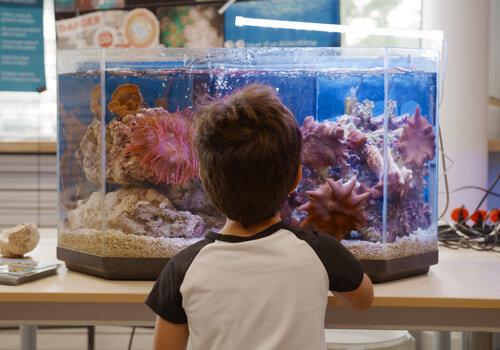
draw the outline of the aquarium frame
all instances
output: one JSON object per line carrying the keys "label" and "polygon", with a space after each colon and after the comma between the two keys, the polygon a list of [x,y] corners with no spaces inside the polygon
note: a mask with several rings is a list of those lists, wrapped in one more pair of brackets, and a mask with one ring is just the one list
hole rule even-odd
{"label": "aquarium frame", "polygon": [[[431,49],[395,48],[267,48],[216,48],[212,49],[168,48],[161,47],[150,49],[101,49],[67,50],[58,52],[58,75],[88,71],[94,71],[99,74],[101,86],[101,128],[100,132],[101,146],[106,144],[106,114],[106,72],[116,69],[113,65],[120,63],[123,71],[141,69],[138,63],[153,62],[171,63],[173,67],[180,65],[196,67],[190,70],[203,69],[237,69],[243,67],[248,70],[257,65],[263,70],[278,70],[283,69],[294,71],[318,70],[324,67],[333,72],[348,73],[354,70],[349,67],[355,60],[370,62],[364,69],[356,68],[356,72],[379,72],[384,74],[384,128],[383,142],[384,176],[382,214],[383,225],[381,244],[387,245],[387,213],[388,199],[387,195],[388,145],[388,74],[398,72],[390,69],[388,61],[395,58],[407,64],[409,70],[418,67],[421,72],[436,73],[436,84],[440,82],[439,77],[440,51]],[[168,259],[154,258],[129,258],[94,255],[65,248],[58,247],[58,256],[71,269],[111,279],[154,279]],[[361,260],[365,269],[375,282],[380,282],[425,273],[429,270],[429,266],[438,262],[437,246],[435,251],[400,258],[381,260]],[[101,153],[101,182],[100,187],[101,203],[105,204],[107,151]],[[437,191],[432,191],[432,219],[436,226],[436,243],[437,236]],[[106,211],[102,209],[101,226],[102,232],[106,232]],[[437,133],[439,108],[435,106],[435,128]],[[136,264],[142,265],[149,273],[135,271]],[[437,87],[435,104],[439,101],[441,90]],[[436,172],[438,165],[438,146],[436,141]],[[113,268],[114,264],[128,272],[123,273]],[[160,268],[151,269],[150,264],[159,264]],[[310,62],[310,57],[314,54],[315,62]],[[57,190],[61,191],[60,176]],[[60,172],[59,161],[60,157],[58,153],[58,172]],[[334,60],[336,68],[331,69]],[[147,64],[141,68],[147,71]],[[62,208],[58,208],[62,218]]]}

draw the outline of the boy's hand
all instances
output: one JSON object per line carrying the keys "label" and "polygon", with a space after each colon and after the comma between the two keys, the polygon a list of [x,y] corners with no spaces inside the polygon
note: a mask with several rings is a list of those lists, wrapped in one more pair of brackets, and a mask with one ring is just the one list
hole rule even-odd
{"label": "boy's hand", "polygon": [[186,350],[189,335],[188,324],[177,324],[169,322],[158,316],[157,315],[155,327],[154,341],[153,350]]}
{"label": "boy's hand", "polygon": [[368,309],[372,304],[374,295],[372,283],[369,277],[365,273],[361,284],[356,290],[348,292],[334,292],[335,297],[344,305],[352,309],[360,311]]}

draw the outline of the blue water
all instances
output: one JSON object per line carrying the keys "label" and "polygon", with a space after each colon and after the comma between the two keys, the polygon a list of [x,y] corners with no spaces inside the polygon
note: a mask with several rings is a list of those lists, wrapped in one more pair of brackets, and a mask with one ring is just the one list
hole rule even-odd
{"label": "blue water", "polygon": [[[259,83],[272,86],[285,104],[295,115],[300,125],[307,116],[313,115],[317,120],[334,120],[344,114],[346,97],[356,97],[357,101],[369,100],[374,103],[373,116],[384,114],[384,96],[387,91],[387,98],[396,102],[395,115],[413,114],[417,106],[432,125],[437,125],[436,102],[436,73],[403,70],[388,75],[386,80],[382,71],[350,72],[346,73],[318,70],[250,70],[238,69],[216,70],[195,70],[168,68],[164,66],[162,70],[153,70],[150,64],[140,69],[126,72],[118,69],[105,72],[105,89],[106,101],[110,102],[113,91],[122,84],[134,84],[138,86],[147,106],[154,107],[157,99],[167,100],[167,109],[172,112],[197,106],[205,101],[207,96],[223,96],[251,83]],[[100,81],[100,74],[96,71],[85,73],[59,75],[59,135],[62,136],[62,130],[65,126],[64,112],[77,116],[83,124],[88,125],[94,117],[89,108],[91,91]],[[436,218],[437,199],[435,195],[437,187],[437,156],[429,164],[429,174],[423,176],[427,185],[422,191],[423,200],[432,207],[434,222]],[[64,138],[60,137],[59,147],[62,153],[66,148]],[[106,118],[108,122],[115,116],[106,109]]]}
{"label": "blue water", "polygon": [[[169,111],[179,110],[196,105],[196,94],[224,95],[250,83],[260,83],[273,86],[286,106],[295,114],[300,124],[306,116],[313,115],[319,120],[334,119],[344,113],[344,100],[354,94],[359,102],[367,99],[375,103],[374,115],[384,114],[384,74],[356,74],[315,72],[307,71],[301,72],[271,71],[233,71],[217,73],[180,71],[169,72],[144,71],[131,76],[113,72],[106,73],[106,100],[109,101],[114,90],[120,85],[126,83],[138,85],[147,105],[153,107],[157,98],[166,98]],[[407,72],[388,76],[388,96],[397,103],[396,114],[413,114],[416,106],[420,106],[423,115],[429,117],[431,123],[435,124],[435,107],[433,101],[435,95],[436,73]],[[66,111],[75,111],[84,120],[89,122],[92,117],[87,109],[91,89],[101,81],[96,73],[87,76],[66,74],[61,75],[59,81],[60,103]],[[107,121],[114,117],[108,112]]]}

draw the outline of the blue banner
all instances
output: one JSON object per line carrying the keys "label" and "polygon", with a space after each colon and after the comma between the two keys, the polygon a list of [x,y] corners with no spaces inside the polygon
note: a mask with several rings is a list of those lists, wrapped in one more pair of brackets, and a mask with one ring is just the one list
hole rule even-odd
{"label": "blue banner", "polygon": [[43,25],[43,0],[0,0],[0,91],[36,91],[41,92],[46,90],[46,86],[44,66]]}
{"label": "blue banner", "polygon": [[334,24],[338,24],[340,20],[339,0],[258,0],[256,1],[245,1],[237,2],[226,11],[224,23],[225,45],[229,47],[239,46],[254,47],[323,47],[340,46],[340,33],[327,33],[298,30],[252,27],[235,27],[235,17],[240,16],[254,18]]}

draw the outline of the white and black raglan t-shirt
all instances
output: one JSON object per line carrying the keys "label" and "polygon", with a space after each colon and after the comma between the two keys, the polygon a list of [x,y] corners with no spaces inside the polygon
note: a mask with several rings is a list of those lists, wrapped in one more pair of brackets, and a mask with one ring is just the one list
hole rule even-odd
{"label": "white and black raglan t-shirt", "polygon": [[334,238],[326,234],[289,227],[280,222],[251,237],[225,235],[209,232],[205,239],[185,249],[171,259],[158,279],[146,302],[153,311],[167,321],[179,324],[188,322],[190,336],[188,349],[203,350],[221,350],[326,349],[324,334],[324,323],[328,291],[346,292],[357,289],[363,280],[363,270],[356,258]]}

